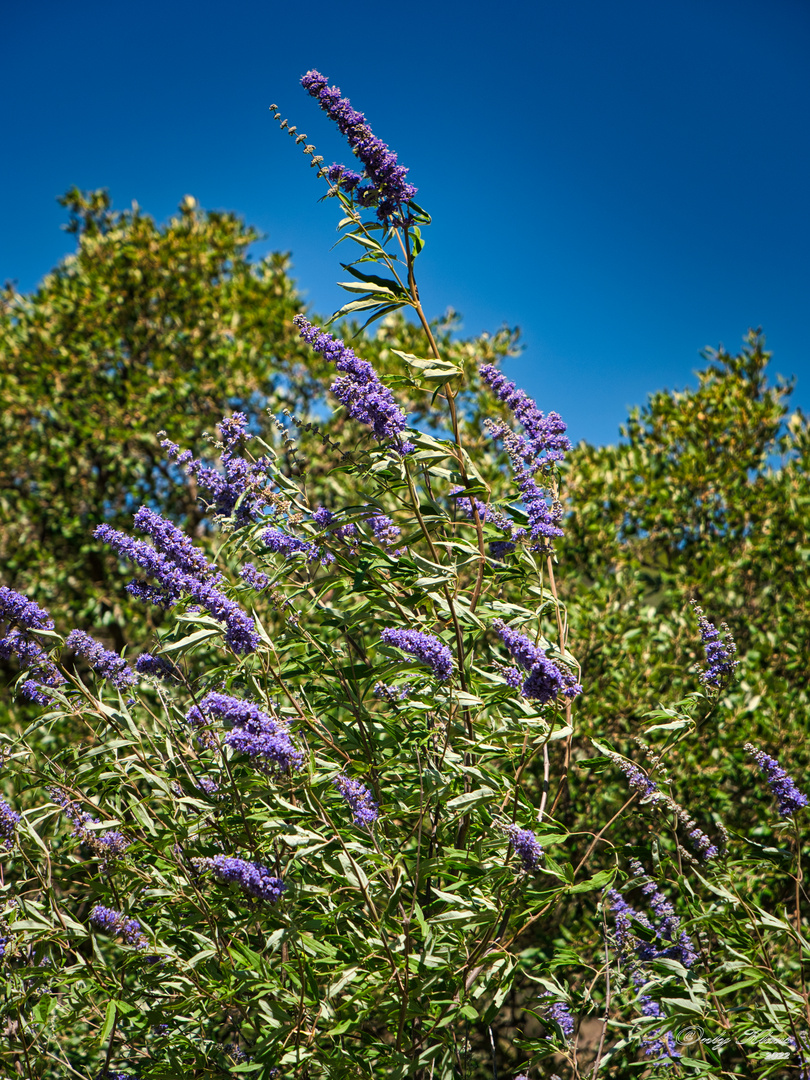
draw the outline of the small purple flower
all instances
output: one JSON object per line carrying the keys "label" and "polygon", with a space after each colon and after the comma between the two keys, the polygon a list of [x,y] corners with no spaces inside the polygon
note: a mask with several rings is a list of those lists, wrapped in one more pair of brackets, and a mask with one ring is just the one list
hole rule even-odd
{"label": "small purple flower", "polygon": [[10,625],[15,625],[23,632],[40,629],[45,630],[53,630],[54,624],[49,613],[27,597],[5,586],[0,586],[0,622],[4,622]]}
{"label": "small purple flower", "polygon": [[308,342],[314,351],[322,353],[327,360],[334,363],[341,374],[331,387],[331,391],[346,408],[350,418],[371,427],[378,441],[391,445],[403,456],[414,448],[411,444],[402,440],[402,434],[408,424],[405,414],[397,404],[392,393],[380,380],[371,364],[359,358],[348,345],[320,330],[299,313],[293,320],[302,338]]}
{"label": "small purple flower", "polygon": [[[582,688],[570,671],[560,668],[546,656],[544,650],[533,644],[528,637],[514,630],[501,620],[497,619],[491,624],[506,645],[511,657],[527,674],[520,691],[524,697],[537,700],[542,704],[554,701],[559,694],[571,699],[582,692]],[[516,685],[518,677],[512,667],[503,672],[509,685]]]}
{"label": "small purple flower", "polygon": [[376,514],[372,514],[368,519],[373,535],[384,548],[389,549],[398,543],[401,536],[401,530],[387,515],[380,513]]}
{"label": "small purple flower", "polygon": [[533,831],[521,828],[515,824],[511,824],[506,827],[506,832],[513,848],[521,862],[522,869],[527,873],[532,873],[536,871],[539,865],[543,850]]}
{"label": "small purple flower", "polygon": [[16,832],[20,819],[20,814],[12,810],[6,801],[0,796],[0,844],[9,849],[13,848],[16,838]]}
{"label": "small purple flower", "polygon": [[334,779],[333,783],[352,811],[354,823],[362,827],[369,827],[376,822],[379,816],[379,808],[369,789],[358,781],[341,774]]}
{"label": "small purple flower", "polygon": [[327,78],[315,70],[310,70],[301,78],[301,85],[313,97],[346,138],[353,152],[363,164],[368,183],[358,189],[362,177],[340,165],[334,165],[327,171],[331,182],[339,184],[346,192],[356,192],[360,205],[375,206],[378,219],[382,222],[397,225],[408,223],[409,217],[403,218],[402,206],[412,200],[418,190],[406,178],[408,170],[397,163],[397,155],[390,150],[387,145],[374,135],[363,114],[353,109],[349,100],[342,97],[339,87],[329,87]]}
{"label": "small purple flower", "polygon": [[704,616],[702,608],[694,601],[690,601],[698,618],[698,623],[707,660],[707,666],[700,676],[701,681],[709,688],[718,692],[730,684],[739,661],[735,658],[736,647],[727,624],[721,624],[723,634]]}
{"label": "small purple flower", "polygon": [[261,534],[261,540],[272,552],[282,554],[288,558],[295,554],[300,553],[304,554],[307,562],[312,562],[319,558],[320,553],[317,545],[309,541],[304,541],[290,535],[275,527],[271,527]]}
{"label": "small purple flower", "polygon": [[140,680],[124,659],[114,652],[107,650],[97,641],[83,631],[76,629],[71,632],[66,639],[65,645],[77,655],[85,659],[94,671],[117,688],[123,690],[135,684]]}
{"label": "small purple flower", "polygon": [[745,749],[752,756],[763,772],[773,795],[777,799],[779,813],[784,817],[791,817],[800,809],[807,805],[808,797],[800,791],[793,780],[779,764],[777,760],[769,756],[750,743],[745,743]]}
{"label": "small purple flower", "polygon": [[260,571],[251,563],[246,563],[240,570],[240,575],[247,584],[257,592],[261,592],[268,588],[270,584],[270,579],[267,575]]}
{"label": "small purple flower", "polygon": [[90,920],[97,928],[123,938],[125,942],[140,950],[146,947],[147,940],[137,919],[127,917],[111,908],[101,905],[96,905],[91,911]]}
{"label": "small purple flower", "polygon": [[104,831],[89,829],[89,824],[98,824],[98,819],[81,810],[80,805],[59,788],[51,787],[48,792],[54,803],[62,808],[64,814],[73,825],[72,835],[76,837],[100,859],[102,873],[106,873],[112,864],[123,857],[131,842],[121,833],[114,829]]}
{"label": "small purple flower", "polygon": [[197,867],[210,869],[219,881],[228,883],[233,882],[237,883],[245,893],[258,899],[274,903],[278,901],[286,887],[280,878],[272,875],[270,870],[261,864],[247,861],[233,856],[218,855],[212,858],[202,858],[192,860]]}
{"label": "small purple flower", "polygon": [[265,773],[276,771],[283,773],[300,768],[303,761],[303,754],[292,742],[287,725],[262,710],[253,702],[212,691],[202,699],[199,706],[193,706],[187,715],[187,721],[194,726],[200,726],[206,723],[207,717],[216,715],[230,727],[224,741],[235,750],[249,757],[256,768]]}
{"label": "small purple flower", "polygon": [[636,764],[617,755],[611,755],[611,759],[626,776],[629,786],[642,794],[643,798],[652,798],[654,802],[661,797],[658,785],[645,774]]}
{"label": "small purple flower", "polygon": [[411,684],[404,684],[400,686],[390,685],[379,680],[374,686],[373,693],[376,698],[387,701],[392,704],[401,701],[405,700],[411,695],[412,689]]}
{"label": "small purple flower", "polygon": [[560,1029],[567,1040],[573,1036],[575,1023],[567,1003],[563,1001],[544,1001],[552,996],[549,991],[541,997],[541,1009],[543,1018],[556,1024]]}
{"label": "small purple flower", "polygon": [[162,656],[144,653],[137,658],[135,665],[136,671],[142,675],[150,675],[162,680],[178,682],[182,680],[177,667]]}
{"label": "small purple flower", "polygon": [[57,688],[65,684],[66,680],[47,654],[31,636],[34,631],[53,629],[53,622],[48,613],[26,597],[3,585],[0,589],[0,622],[7,625],[7,633],[0,640],[0,659],[7,660],[14,656],[18,661],[22,670],[27,670],[30,677],[21,685],[20,692],[24,698],[42,705],[51,704],[51,698],[43,691],[46,687]]}
{"label": "small purple flower", "polygon": [[449,648],[434,636],[416,630],[384,629],[380,639],[387,645],[394,646],[411,655],[431,668],[435,677],[440,681],[447,681],[452,676],[453,662]]}
{"label": "small purple flower", "polygon": [[547,472],[550,465],[563,459],[566,451],[570,449],[570,442],[565,434],[566,426],[559,415],[552,412],[546,416],[537,408],[536,403],[509,381],[493,365],[485,364],[479,368],[482,379],[511,410],[524,429],[524,434],[520,435],[512,431],[504,421],[486,421],[486,426],[494,439],[501,439],[512,466],[527,513],[530,538],[541,548],[545,547],[549,539],[562,535],[560,524],[563,512],[561,504],[534,479],[538,472]]}

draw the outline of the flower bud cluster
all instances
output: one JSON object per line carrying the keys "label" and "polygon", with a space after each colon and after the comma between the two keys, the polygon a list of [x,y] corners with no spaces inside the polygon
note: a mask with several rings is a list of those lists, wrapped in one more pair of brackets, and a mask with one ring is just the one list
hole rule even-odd
{"label": "flower bud cluster", "polygon": [[704,615],[702,609],[693,599],[691,603],[698,618],[698,623],[707,660],[707,667],[700,675],[701,681],[710,689],[718,693],[730,684],[739,662],[736,658],[736,647],[727,624],[721,623],[722,634]]}
{"label": "flower bud cluster", "polygon": [[121,656],[114,652],[106,649],[97,641],[83,631],[76,629],[69,634],[65,642],[66,646],[79,656],[86,660],[91,668],[104,679],[120,690],[126,689],[139,682],[138,677]]}
{"label": "flower bud cluster", "polygon": [[191,861],[199,869],[209,869],[219,881],[227,883],[234,882],[247,894],[258,899],[276,903],[280,898],[286,887],[280,878],[272,875],[271,870],[259,863],[251,862],[232,856],[219,855],[209,858],[196,858]]}
{"label": "flower bud cluster", "polygon": [[81,809],[78,803],[70,798],[65,792],[53,786],[49,791],[52,802],[61,807],[64,814],[73,826],[72,836],[76,837],[100,859],[102,873],[108,872],[110,866],[123,856],[131,844],[120,831],[113,829],[102,831],[90,829],[89,824],[98,824],[98,819]]}
{"label": "flower bud cluster", "polygon": [[212,691],[201,700],[199,706],[193,706],[189,711],[186,719],[192,726],[199,727],[205,725],[210,717],[215,716],[224,721],[230,728],[224,741],[235,750],[248,756],[255,767],[264,773],[275,772],[285,773],[300,768],[303,761],[303,754],[293,743],[286,724],[262,710],[253,702]]}
{"label": "flower bud cluster", "polygon": [[121,913],[111,908],[101,905],[97,905],[91,910],[90,919],[94,926],[111,934],[123,938],[125,942],[140,950],[146,947],[147,940],[138,921],[133,918],[128,918]]}
{"label": "flower bud cluster", "polygon": [[799,810],[807,805],[808,797],[800,791],[794,781],[784,769],[780,766],[778,761],[750,743],[745,743],[745,749],[754,759],[764,774],[772,793],[777,800],[779,813],[784,817],[791,817]]}
{"label": "flower bud cluster", "polygon": [[341,774],[334,779],[333,783],[351,810],[355,824],[362,827],[369,827],[376,822],[379,816],[379,808],[369,789],[357,780],[351,779],[344,774]]}

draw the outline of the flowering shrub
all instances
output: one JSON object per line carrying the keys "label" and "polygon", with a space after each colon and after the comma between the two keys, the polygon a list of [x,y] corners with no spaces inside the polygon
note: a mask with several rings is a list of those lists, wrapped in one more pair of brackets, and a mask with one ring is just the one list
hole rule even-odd
{"label": "flowering shrub", "polygon": [[[345,136],[364,173],[325,165],[304,136],[282,119],[341,207],[343,239],[357,247],[345,286],[355,297],[335,317],[362,311],[369,321],[409,308],[424,332],[426,356],[401,352],[402,372],[387,385],[358,351],[298,316],[300,336],[340,372],[330,392],[367,434],[348,449],[325,441],[319,470],[351,477],[354,499],[325,506],[310,491],[307,462],[251,438],[241,412],[222,420],[220,471],[165,439],[166,456],[192,477],[223,537],[216,564],[151,505],[133,516],[137,537],[101,523],[94,535],[138,575],[121,587],[145,606],[169,612],[132,662],[75,627],[62,638],[47,613],[21,593],[0,588],[3,657],[19,661],[18,692],[42,710],[28,730],[5,735],[0,837],[4,859],[1,936],[8,1069],[33,1077],[415,1077],[421,1080],[508,1076],[624,1076],[632,1066],[704,1077],[810,1075],[800,817],[808,797],[765,749],[750,747],[782,817],[765,843],[731,835],[708,807],[684,806],[688,785],[676,789],[679,754],[720,711],[737,663],[730,629],[720,633],[699,608],[694,629],[705,645],[707,666],[689,697],[654,712],[638,738],[638,761],[597,736],[578,763],[591,777],[618,777],[630,793],[611,818],[572,833],[562,821],[574,759],[575,709],[588,684],[569,646],[569,621],[557,585],[553,544],[566,532],[559,470],[569,446],[560,416],[545,414],[488,362],[477,374],[522,430],[496,415],[486,428],[511,470],[490,484],[467,448],[456,404],[467,372],[444,358],[420,302],[414,270],[429,220],[395,156],[341,94],[313,70],[301,82]],[[444,397],[447,431],[410,428],[395,390],[406,383],[410,393]],[[637,839],[627,852],[613,846],[610,829],[622,817]],[[584,933],[566,941],[566,916],[574,911]]]}

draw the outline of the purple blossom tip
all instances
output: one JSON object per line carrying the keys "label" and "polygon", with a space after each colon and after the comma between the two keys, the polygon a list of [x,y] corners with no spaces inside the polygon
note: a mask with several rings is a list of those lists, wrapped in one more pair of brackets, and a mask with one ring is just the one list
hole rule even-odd
{"label": "purple blossom tip", "polygon": [[379,808],[369,789],[357,780],[351,779],[344,774],[340,774],[332,781],[352,812],[354,823],[361,827],[369,827],[375,823],[379,816]]}
{"label": "purple blossom tip", "polygon": [[727,624],[721,624],[722,634],[705,616],[701,607],[692,599],[692,605],[696,614],[707,661],[707,666],[700,674],[701,681],[712,690],[719,691],[729,685],[739,662],[736,658],[736,647]]}
{"label": "purple blossom tip", "polygon": [[[522,681],[521,692],[524,697],[537,700],[542,704],[554,701],[560,693],[565,698],[572,698],[582,692],[582,688],[570,671],[559,667],[547,657],[544,650],[532,643],[528,637],[511,628],[502,620],[497,619],[491,624],[503,641],[512,658],[527,674]],[[503,672],[508,684],[514,686],[519,685],[520,675],[515,668],[508,668]]]}
{"label": "purple blossom tip", "polygon": [[300,314],[292,319],[302,337],[316,352],[320,352],[341,374],[331,386],[331,391],[346,408],[351,418],[372,428],[377,439],[393,446],[402,456],[409,451],[401,436],[407,425],[406,415],[397,404],[391,391],[381,381],[370,363],[359,358],[349,346],[321,330]]}
{"label": "purple blossom tip", "polygon": [[539,865],[543,850],[532,830],[522,829],[517,824],[511,824],[505,828],[511,844],[521,863],[522,869],[529,874],[536,871]]}
{"label": "purple blossom tip", "polygon": [[251,759],[252,765],[263,772],[287,772],[301,768],[303,761],[303,754],[293,743],[286,724],[262,710],[253,702],[212,691],[201,700],[199,706],[193,706],[187,715],[188,722],[195,727],[201,726],[211,717],[219,717],[230,729],[225,738],[226,744]]}
{"label": "purple blossom tip", "polygon": [[83,631],[76,629],[69,634],[65,642],[67,648],[86,660],[91,669],[118,689],[123,690],[138,683],[138,677],[123,658],[116,653],[106,649],[97,641]]}
{"label": "purple blossom tip", "polygon": [[138,921],[133,918],[128,918],[121,913],[111,908],[101,905],[96,905],[91,911],[90,920],[97,928],[118,937],[122,937],[126,943],[132,945],[139,950],[145,948],[147,944],[147,940]]}
{"label": "purple blossom tip", "polygon": [[273,903],[277,903],[286,887],[281,878],[274,876],[268,868],[259,863],[251,862],[232,856],[219,855],[212,858],[193,860],[196,865],[209,868],[218,880],[225,883],[235,882],[247,895]]}
{"label": "purple blossom tip", "polygon": [[380,637],[383,643],[396,647],[409,654],[428,666],[439,681],[447,681],[451,677],[453,670],[453,661],[449,648],[436,637],[416,630],[398,629],[384,629]]}
{"label": "purple blossom tip", "polygon": [[780,815],[784,817],[791,817],[799,810],[807,805],[808,797],[800,791],[794,781],[780,765],[777,760],[757,748],[752,743],[747,743],[744,748],[754,759],[764,774],[772,793],[777,800]]}

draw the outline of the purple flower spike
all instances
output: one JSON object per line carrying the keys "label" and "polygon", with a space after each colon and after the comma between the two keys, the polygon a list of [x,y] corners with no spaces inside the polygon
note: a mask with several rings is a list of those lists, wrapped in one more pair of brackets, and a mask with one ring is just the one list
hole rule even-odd
{"label": "purple flower spike", "polygon": [[83,657],[94,671],[117,688],[123,690],[134,685],[140,680],[124,659],[114,652],[104,649],[100,643],[79,629],[71,631],[64,644],[77,655]]}
{"label": "purple flower spike", "polygon": [[[542,1006],[543,1018],[556,1024],[561,1030],[567,1041],[574,1035],[574,1020],[571,1014],[569,1006],[565,1001],[546,1001]],[[541,1000],[551,998],[551,993],[547,992]]]}
{"label": "purple flower spike", "polygon": [[506,832],[509,837],[513,849],[520,859],[522,868],[526,873],[532,873],[537,870],[543,851],[533,831],[521,828],[514,823],[506,827]]}
{"label": "purple flower spike", "polygon": [[316,352],[322,353],[327,360],[333,363],[341,374],[331,387],[331,391],[346,408],[352,419],[370,426],[379,441],[393,445],[402,456],[413,449],[412,444],[402,441],[401,436],[407,425],[406,415],[396,403],[392,393],[380,380],[371,364],[361,359],[343,342],[320,330],[299,313],[293,320],[303,339],[307,341]]}
{"label": "purple flower spike", "polygon": [[721,624],[723,634],[704,616],[702,608],[694,601],[690,601],[698,618],[698,623],[707,660],[707,666],[700,676],[701,681],[712,690],[720,691],[729,685],[739,661],[735,658],[736,647],[727,624]]}
{"label": "purple flower spike", "polygon": [[189,450],[181,451],[178,445],[166,439],[160,443],[171,458],[184,467],[187,474],[194,477],[200,489],[211,494],[215,513],[233,518],[238,527],[259,519],[268,504],[268,458],[263,457],[254,462],[247,461],[238,454],[241,444],[253,438],[247,431],[247,416],[238,412],[222,421],[220,425],[224,448],[221,456],[222,472],[193,457]]}
{"label": "purple flower spike", "polygon": [[118,555],[145,570],[159,584],[151,585],[137,580],[128,583],[127,590],[135,598],[169,608],[185,595],[226,627],[225,640],[236,653],[254,652],[260,641],[253,619],[217,587],[222,579],[219,573],[175,526],[144,506],[136,515],[136,525],[153,538],[154,546],[129,536],[104,524],[97,527],[92,535],[111,546]]}
{"label": "purple flower spike", "polygon": [[435,677],[440,681],[446,681],[452,676],[453,662],[449,648],[434,636],[414,630],[384,629],[380,639],[386,644],[394,646],[411,655],[431,668]]}
{"label": "purple flower spike", "polygon": [[210,869],[218,880],[226,883],[233,882],[237,883],[245,893],[258,899],[276,903],[286,888],[280,877],[273,876],[268,868],[258,863],[249,862],[238,857],[219,855],[212,858],[194,859],[196,865]]}
{"label": "purple flower spike", "polygon": [[369,789],[358,781],[341,774],[334,779],[333,783],[352,811],[355,824],[362,827],[369,827],[376,822],[379,816],[379,809]]}
{"label": "purple flower spike", "polygon": [[546,471],[553,462],[561,461],[571,444],[565,434],[566,426],[559,415],[553,412],[545,416],[537,407],[535,402],[508,380],[491,364],[480,366],[480,375],[493,391],[511,410],[524,429],[525,434],[514,433],[504,421],[486,421],[486,426],[494,439],[501,439],[512,466],[527,513],[530,537],[539,548],[545,548],[549,539],[563,535],[560,525],[563,512],[562,507],[535,479],[535,474],[542,470]]}
{"label": "purple flower spike", "polygon": [[65,684],[65,679],[46,653],[31,634],[36,631],[53,629],[54,624],[48,612],[23,595],[3,585],[0,589],[0,623],[6,623],[7,634],[0,639],[0,659],[7,660],[15,656],[23,670],[27,670],[30,676],[22,685],[20,692],[24,698],[42,705],[50,705],[51,699],[44,691],[45,687],[57,688]]}
{"label": "purple flower spike", "polygon": [[397,155],[390,150],[387,145],[374,135],[363,114],[353,109],[349,100],[342,97],[338,87],[329,87],[327,78],[315,70],[311,70],[301,78],[301,84],[346,137],[351,149],[364,165],[368,183],[359,188],[362,177],[340,165],[333,165],[328,171],[329,179],[348,192],[354,192],[362,206],[375,206],[378,220],[396,225],[408,223],[406,217],[403,221],[402,206],[415,197],[417,188],[405,180],[408,170],[397,163]]}
{"label": "purple flower spike", "polygon": [[122,937],[126,943],[132,945],[139,950],[145,948],[147,944],[147,939],[143,933],[139,922],[133,918],[127,918],[121,913],[102,905],[97,905],[91,910],[90,919],[94,926],[118,937]]}
{"label": "purple flower spike", "polygon": [[765,774],[766,780],[773,795],[777,798],[779,813],[784,817],[791,817],[800,809],[807,805],[809,798],[799,790],[793,780],[779,764],[777,760],[769,756],[750,743],[746,743],[744,748],[751,755]]}
{"label": "purple flower spike", "polygon": [[20,820],[20,814],[12,810],[6,801],[0,796],[0,844],[9,849],[14,845],[17,827]]}
{"label": "purple flower spike", "polygon": [[239,752],[249,757],[256,768],[265,773],[277,771],[283,773],[300,768],[303,761],[303,754],[293,743],[286,725],[261,709],[253,702],[212,691],[201,700],[199,707],[193,706],[187,715],[187,721],[194,727],[203,726],[212,715],[223,720],[230,728],[225,738],[225,742]]}
{"label": "purple flower spike", "polygon": [[[504,642],[512,658],[528,674],[522,684],[521,692],[524,697],[537,700],[542,704],[555,700],[559,693],[568,698],[573,698],[582,692],[582,688],[570,671],[560,668],[552,661],[548,659],[544,651],[532,643],[528,637],[512,629],[500,619],[495,619],[492,625]],[[519,674],[513,667],[504,672],[509,685],[518,686],[520,678]]]}

